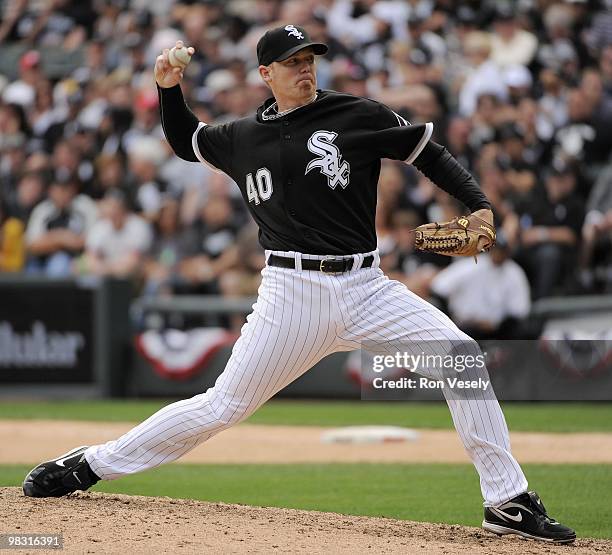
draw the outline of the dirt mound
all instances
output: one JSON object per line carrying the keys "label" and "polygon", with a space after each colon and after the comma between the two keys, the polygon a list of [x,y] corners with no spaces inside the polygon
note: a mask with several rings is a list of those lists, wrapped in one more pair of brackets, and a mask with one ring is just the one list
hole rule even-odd
{"label": "dirt mound", "polygon": [[611,553],[612,541],[581,539],[572,547],[552,546],[510,537],[500,539],[477,528],[424,523],[273,508],[266,508],[172,499],[97,493],[80,493],[61,499],[34,499],[24,497],[19,488],[0,488],[0,533],[63,533],[65,553],[115,553],[119,554],[162,553],[327,553],[352,554],[356,553],[467,554],[541,554],[568,553],[569,548],[573,555]]}

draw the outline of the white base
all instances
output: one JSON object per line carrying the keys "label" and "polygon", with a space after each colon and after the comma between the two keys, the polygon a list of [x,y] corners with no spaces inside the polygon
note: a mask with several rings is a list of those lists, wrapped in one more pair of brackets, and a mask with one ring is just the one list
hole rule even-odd
{"label": "white base", "polygon": [[349,426],[347,427],[331,429],[323,433],[321,439],[321,443],[387,443],[416,441],[419,437],[419,433],[412,429],[390,426]]}

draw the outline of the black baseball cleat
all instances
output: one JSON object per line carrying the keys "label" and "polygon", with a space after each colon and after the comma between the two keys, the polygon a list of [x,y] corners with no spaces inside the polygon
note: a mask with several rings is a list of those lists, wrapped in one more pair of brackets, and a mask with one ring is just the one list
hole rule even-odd
{"label": "black baseball cleat", "polygon": [[27,474],[23,483],[23,491],[26,496],[35,497],[60,497],[78,490],[85,490],[94,485],[100,479],[91,469],[84,456],[87,445],[72,450],[55,459],[41,463]]}
{"label": "black baseball cleat", "polygon": [[575,531],[559,523],[547,515],[545,507],[537,493],[530,491],[518,496],[497,507],[485,507],[484,514],[483,528],[498,535],[515,534],[524,537],[557,544],[573,543],[576,538]]}

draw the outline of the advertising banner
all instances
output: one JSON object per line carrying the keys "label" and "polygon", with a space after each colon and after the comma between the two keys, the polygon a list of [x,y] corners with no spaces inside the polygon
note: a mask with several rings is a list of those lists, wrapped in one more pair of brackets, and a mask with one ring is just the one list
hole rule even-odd
{"label": "advertising banner", "polygon": [[91,383],[94,379],[93,332],[94,290],[79,288],[75,283],[67,282],[63,284],[55,284],[51,287],[30,286],[0,283],[0,384],[60,384],[64,383],[79,384]]}

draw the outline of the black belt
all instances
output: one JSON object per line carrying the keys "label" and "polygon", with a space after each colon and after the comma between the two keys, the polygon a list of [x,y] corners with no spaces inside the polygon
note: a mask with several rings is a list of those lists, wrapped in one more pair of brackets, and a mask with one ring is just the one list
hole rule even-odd
{"label": "black belt", "polygon": [[[319,260],[301,258],[301,266],[303,270],[320,271],[324,273],[343,273],[353,269],[353,258],[330,257]],[[295,269],[295,257],[287,257],[271,254],[268,259],[268,265],[290,269]],[[363,262],[359,268],[371,268],[374,261],[374,255],[368,255],[363,258]]]}

